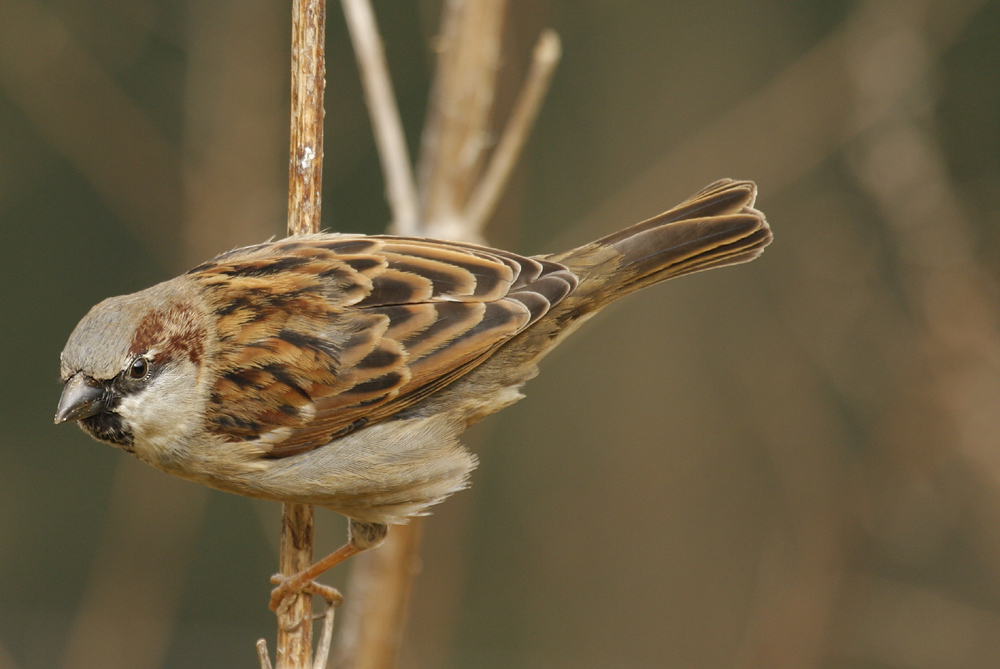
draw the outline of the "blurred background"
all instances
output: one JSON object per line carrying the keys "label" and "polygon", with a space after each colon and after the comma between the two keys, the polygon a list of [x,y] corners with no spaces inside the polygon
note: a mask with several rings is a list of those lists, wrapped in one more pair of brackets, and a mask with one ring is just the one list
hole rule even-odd
{"label": "blurred background", "polygon": [[[596,318],[546,360],[524,401],[477,426],[467,439],[482,460],[471,487],[437,508],[428,522],[403,655],[404,667],[1000,667],[1000,0],[677,0],[669,1],[513,0],[507,22],[496,127],[502,127],[540,30],[552,26],[563,39],[563,58],[527,149],[487,236],[493,244],[528,254],[563,250],[662,211],[718,177],[754,179],[776,239],[752,265],[701,274],[633,295]],[[242,499],[172,479],[68,426],[51,425],[58,394],[58,354],[74,325],[96,301],[161,281],[225,249],[283,234],[286,211],[290,13],[287,4],[260,0],[3,0],[0,4],[0,229],[8,255],[0,265],[0,449],[0,667],[256,667],[254,640],[275,635],[266,597],[277,562],[278,505]],[[335,231],[381,233],[390,217],[355,63],[338,3],[329,4],[324,224]],[[413,155],[426,111],[441,3],[374,2]],[[341,544],[344,520],[320,510],[317,553]]]}

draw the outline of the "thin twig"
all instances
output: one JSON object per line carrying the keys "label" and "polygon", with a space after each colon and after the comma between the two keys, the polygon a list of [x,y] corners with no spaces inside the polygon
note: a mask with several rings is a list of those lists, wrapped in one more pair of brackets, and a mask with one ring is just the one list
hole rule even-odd
{"label": "thin twig", "polygon": [[313,669],[326,669],[332,640],[334,624],[335,611],[340,602],[327,601],[325,610],[323,616],[323,625],[317,646]]}
{"label": "thin twig", "polygon": [[[325,72],[325,0],[294,0],[292,18],[291,138],[290,143],[288,229],[290,235],[315,233],[320,230]],[[278,616],[278,626],[276,662],[279,669],[307,669],[311,666],[312,596],[301,592]],[[290,575],[311,566],[313,551],[313,508],[309,505],[283,504],[280,555],[280,572],[285,575]]]}
{"label": "thin twig", "polygon": [[501,41],[507,4],[506,0],[482,0],[475,2],[449,0],[446,5],[439,47],[438,67],[432,92],[428,122],[422,137],[421,154],[418,169],[418,184],[422,208],[423,236],[477,241],[476,235],[461,217],[479,175],[485,150],[490,144],[489,122],[495,96],[495,81],[500,62]]}
{"label": "thin twig", "polygon": [[272,665],[270,659],[268,651],[266,639],[261,638],[256,642],[256,646],[259,664],[260,664],[260,669],[272,669]]}
{"label": "thin twig", "polygon": [[534,50],[532,63],[509,120],[480,180],[475,189],[465,210],[464,219],[478,236],[493,213],[533,125],[549,87],[552,76],[561,56],[561,44],[558,36],[553,30],[544,30]]}
{"label": "thin twig", "polygon": [[399,112],[386,63],[383,45],[369,0],[341,0],[362,78],[367,103],[386,184],[386,193],[393,217],[391,229],[396,234],[412,236],[417,234],[418,200],[415,182]]}

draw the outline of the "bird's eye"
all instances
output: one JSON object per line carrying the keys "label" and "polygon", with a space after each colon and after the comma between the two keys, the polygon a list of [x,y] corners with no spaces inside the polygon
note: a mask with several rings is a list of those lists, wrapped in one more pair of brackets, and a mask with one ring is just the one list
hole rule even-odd
{"label": "bird's eye", "polygon": [[136,380],[145,378],[149,370],[149,361],[143,356],[138,356],[131,364],[129,368],[129,377]]}

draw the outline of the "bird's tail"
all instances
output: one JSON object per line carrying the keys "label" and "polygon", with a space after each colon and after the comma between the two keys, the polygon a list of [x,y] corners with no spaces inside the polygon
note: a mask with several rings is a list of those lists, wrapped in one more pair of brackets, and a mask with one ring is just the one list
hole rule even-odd
{"label": "bird's tail", "polygon": [[763,213],[753,208],[757,188],[753,182],[724,179],[712,184],[671,210],[581,247],[547,258],[564,264],[581,278],[581,285],[576,293],[582,301],[574,306],[584,312],[596,309],[621,296],[667,279],[707,269],[745,262],[755,259],[772,240],[772,235]]}

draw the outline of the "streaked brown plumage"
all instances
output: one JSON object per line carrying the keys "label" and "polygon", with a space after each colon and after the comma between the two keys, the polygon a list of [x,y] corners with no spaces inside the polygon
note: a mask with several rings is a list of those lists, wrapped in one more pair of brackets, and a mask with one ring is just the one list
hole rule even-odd
{"label": "streaked brown plumage", "polygon": [[[506,340],[536,321],[577,286],[577,277],[560,265],[462,245],[403,238],[313,235],[237,250],[190,271],[189,275],[203,286],[203,296],[217,317],[218,338],[227,345],[215,361],[219,375],[209,403],[210,430],[228,440],[265,439],[274,443],[268,457],[281,457],[310,450],[344,434],[398,413],[475,367]],[[238,405],[225,400],[237,393],[242,398]]]}
{"label": "streaked brown plumage", "polygon": [[718,181],[671,211],[569,252],[531,258],[468,244],[398,237],[325,234],[296,237],[230,251],[150,290],[102,301],[77,325],[62,355],[63,393],[55,421],[77,420],[92,436],[121,447],[162,470],[227,491],[266,499],[319,504],[350,518],[350,543],[329,560],[285,582],[273,598],[302,587],[324,568],[381,541],[389,524],[404,522],[463,487],[477,461],[457,441],[467,426],[521,398],[519,387],[537,373],[536,362],[591,315],[616,298],[671,277],[754,259],[772,239],[763,215],[754,209],[755,188],[751,182]]}

